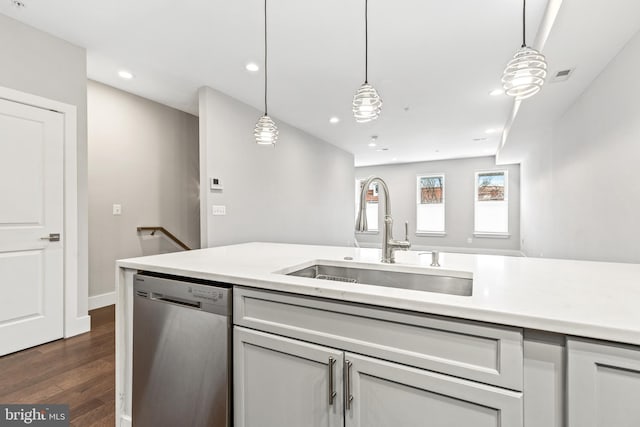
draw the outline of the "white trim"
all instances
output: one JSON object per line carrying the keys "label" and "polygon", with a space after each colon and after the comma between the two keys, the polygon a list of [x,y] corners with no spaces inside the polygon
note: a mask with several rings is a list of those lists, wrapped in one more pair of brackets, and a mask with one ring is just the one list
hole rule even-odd
{"label": "white trim", "polygon": [[445,232],[432,232],[418,231],[414,234],[418,237],[446,237],[447,233]]}
{"label": "white trim", "polygon": [[116,291],[90,296],[88,299],[88,309],[92,310],[116,304]]}
{"label": "white trim", "polygon": [[[78,183],[77,168],[78,164],[77,151],[77,107],[72,105],[52,100],[46,98],[4,87],[0,87],[0,99],[6,100],[40,108],[56,111],[64,115],[64,256],[64,338],[90,331],[90,317],[85,313],[80,313],[78,309],[79,304],[78,297],[79,293],[78,260],[79,237],[78,228]],[[86,286],[86,282],[81,285]]]}
{"label": "white trim", "polygon": [[[519,250],[515,249],[496,249],[476,247],[458,247],[448,246],[412,244],[411,251],[423,252],[424,251],[429,252],[435,250],[444,253],[460,253],[465,254],[488,255],[508,256],[521,257],[527,256]],[[380,249],[380,243],[374,242],[360,242],[360,248],[375,248]]]}
{"label": "white trim", "polygon": [[510,233],[504,233],[482,232],[474,232],[473,235],[477,238],[489,238],[504,239],[508,239],[512,236],[511,235]]}

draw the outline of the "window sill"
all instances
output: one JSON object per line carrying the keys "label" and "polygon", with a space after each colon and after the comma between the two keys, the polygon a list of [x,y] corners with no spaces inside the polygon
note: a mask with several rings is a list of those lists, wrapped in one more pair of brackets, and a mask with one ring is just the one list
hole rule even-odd
{"label": "window sill", "polygon": [[375,235],[379,234],[379,231],[375,230],[377,231],[355,231],[356,235]]}
{"label": "window sill", "polygon": [[477,238],[487,238],[504,239],[508,239],[512,236],[511,235],[510,233],[501,233],[481,232],[474,232],[473,235]]}
{"label": "window sill", "polygon": [[446,232],[425,232],[419,231],[414,234],[418,237],[446,237]]}

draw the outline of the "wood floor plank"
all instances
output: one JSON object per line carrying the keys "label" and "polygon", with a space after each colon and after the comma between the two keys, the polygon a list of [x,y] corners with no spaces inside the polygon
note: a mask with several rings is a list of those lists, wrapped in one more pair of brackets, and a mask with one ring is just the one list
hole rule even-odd
{"label": "wood floor plank", "polygon": [[0,357],[0,403],[19,403],[68,404],[70,408],[71,425],[81,427],[115,426],[115,314],[114,305],[90,312],[92,320],[92,331],[69,339],[56,341],[5,356]]}

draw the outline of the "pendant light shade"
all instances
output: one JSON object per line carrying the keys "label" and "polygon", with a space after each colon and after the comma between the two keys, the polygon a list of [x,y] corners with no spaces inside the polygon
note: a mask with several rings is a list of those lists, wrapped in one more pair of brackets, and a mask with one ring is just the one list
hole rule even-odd
{"label": "pendant light shade", "polygon": [[363,123],[375,120],[380,114],[382,105],[382,101],[376,89],[368,83],[364,83],[357,91],[353,100],[353,113],[355,118],[358,123]]}
{"label": "pendant light shade", "polygon": [[267,115],[263,115],[258,121],[255,128],[254,133],[255,138],[257,144],[264,145],[275,145],[278,138],[279,133],[274,121]]}
{"label": "pendant light shade", "polygon": [[353,99],[353,106],[352,110],[357,123],[366,123],[377,119],[381,112],[382,100],[376,89],[372,85],[368,83],[368,0],[365,0],[365,81],[356,92]]}
{"label": "pendant light shade", "polygon": [[518,100],[522,100],[530,97],[538,93],[544,84],[547,73],[547,66],[545,58],[541,53],[534,49],[525,46],[518,50],[515,54],[513,58],[508,64],[503,74],[502,83],[506,94],[514,97]]}
{"label": "pendant light shade", "polygon": [[502,82],[506,94],[513,97],[517,100],[522,100],[530,97],[538,93],[544,85],[547,73],[547,65],[545,56],[537,50],[526,45],[526,0],[523,0],[523,40],[521,48],[515,53],[512,59],[507,65],[503,73]]}
{"label": "pendant light shade", "polygon": [[268,145],[275,146],[277,141],[279,132],[275,123],[268,115],[267,92],[268,84],[267,73],[267,22],[267,0],[264,0],[264,80],[264,115],[259,118],[254,131],[254,136],[257,144],[262,145]]}

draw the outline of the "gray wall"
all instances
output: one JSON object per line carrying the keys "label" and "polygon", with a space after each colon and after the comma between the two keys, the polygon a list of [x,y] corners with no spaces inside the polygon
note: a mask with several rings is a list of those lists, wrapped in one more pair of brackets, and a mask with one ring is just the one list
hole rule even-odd
{"label": "gray wall", "polygon": [[[319,244],[352,245],[354,208],[353,197],[353,155],[303,132],[275,118],[280,131],[280,138],[276,147],[258,146],[253,139],[253,129],[262,112],[210,88],[201,88],[200,96],[201,222],[202,246],[213,246],[252,241],[262,241]],[[225,188],[221,191],[210,191],[208,181],[210,177],[218,177]],[[212,216],[212,205],[226,205],[226,216]]]}
{"label": "gray wall", "polygon": [[78,190],[78,314],[80,316],[87,311],[87,244],[88,240],[87,213],[87,123],[86,90],[86,50],[0,14],[0,55],[2,63],[0,67],[0,86],[6,87],[77,106]]}
{"label": "gray wall", "polygon": [[[89,292],[90,296],[113,292],[115,287],[115,259],[182,250],[159,234],[153,237],[136,234],[136,226],[163,226],[192,248],[199,248],[198,139],[198,119],[194,116],[90,80],[88,84],[89,138]],[[112,213],[112,204],[122,204],[122,215],[115,217]]]}
{"label": "gray wall", "polygon": [[[356,168],[356,178],[363,179],[371,175],[377,175],[384,179],[390,189],[395,238],[404,238],[404,222],[409,220],[410,240],[415,249],[430,248],[439,248],[464,252],[518,254],[520,246],[519,238],[520,228],[519,218],[520,214],[520,181],[518,165],[496,166],[494,157],[473,158],[365,167]],[[474,211],[475,171],[507,168],[509,175],[509,238],[477,238],[473,236],[474,226]],[[445,218],[446,236],[430,237],[416,236],[416,180],[418,174],[445,173]],[[361,246],[380,245],[381,234],[364,234],[358,233],[357,238]],[[352,200],[354,184],[352,184]],[[470,237],[472,242],[468,243]]]}
{"label": "gray wall", "polygon": [[640,211],[640,102],[640,32],[627,45],[552,128],[521,136],[530,150],[522,162],[522,208],[523,212],[522,225],[523,249],[527,255],[560,258],[628,262],[640,262],[640,222],[638,218]]}

